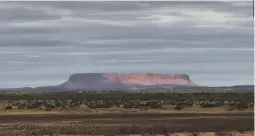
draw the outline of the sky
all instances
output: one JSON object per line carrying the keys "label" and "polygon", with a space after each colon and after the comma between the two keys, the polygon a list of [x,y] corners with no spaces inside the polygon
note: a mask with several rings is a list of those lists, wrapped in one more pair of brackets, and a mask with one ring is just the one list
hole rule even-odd
{"label": "sky", "polygon": [[49,85],[58,85],[68,80],[69,75],[76,73],[101,72],[128,73],[137,73],[142,72],[180,74],[188,74],[193,82],[201,85],[216,86],[224,86],[254,84],[254,33],[252,13],[252,2],[247,1],[233,2],[208,2],[204,1],[196,2],[192,1],[188,2],[176,2],[172,1],[158,2],[72,2],[33,2],[0,2],[0,88],[33,87]]}

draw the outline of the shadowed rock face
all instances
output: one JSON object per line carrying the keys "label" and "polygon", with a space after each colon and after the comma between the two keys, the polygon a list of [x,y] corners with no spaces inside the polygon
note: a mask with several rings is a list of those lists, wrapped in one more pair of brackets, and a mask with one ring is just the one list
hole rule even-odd
{"label": "shadowed rock face", "polygon": [[68,81],[63,84],[59,85],[67,89],[96,89],[94,90],[103,89],[119,89],[123,90],[124,89],[133,88],[137,86],[141,87],[142,86],[146,87],[147,86],[152,86],[171,85],[192,86],[197,86],[197,84],[193,83],[190,79],[188,75],[184,74],[168,74],[148,73],[82,73],[78,74],[74,74],[70,76]]}

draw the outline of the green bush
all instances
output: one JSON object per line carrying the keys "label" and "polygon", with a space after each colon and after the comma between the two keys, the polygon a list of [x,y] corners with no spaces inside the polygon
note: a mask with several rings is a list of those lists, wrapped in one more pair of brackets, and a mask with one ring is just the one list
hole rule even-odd
{"label": "green bush", "polygon": [[178,104],[173,108],[177,110],[182,110],[185,106],[186,105]]}
{"label": "green bush", "polygon": [[124,103],[123,106],[125,108],[132,108],[133,107],[133,103]]}
{"label": "green bush", "polygon": [[249,105],[247,105],[249,104],[245,102],[241,102],[237,104],[237,109],[239,110],[243,110],[247,109]]}
{"label": "green bush", "polygon": [[13,106],[9,105],[7,105],[7,107],[6,105],[4,109],[7,110],[12,110],[13,108]]}

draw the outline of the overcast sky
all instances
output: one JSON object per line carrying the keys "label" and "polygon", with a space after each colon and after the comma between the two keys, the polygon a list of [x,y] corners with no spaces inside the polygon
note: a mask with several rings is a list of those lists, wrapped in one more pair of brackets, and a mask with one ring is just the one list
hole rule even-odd
{"label": "overcast sky", "polygon": [[182,74],[188,74],[194,82],[201,85],[218,86],[220,85],[253,84],[254,42],[252,10],[252,2],[176,2],[171,1],[167,2],[0,2],[0,88],[15,87],[54,85],[60,84],[68,79],[69,75],[74,73],[97,72],[145,72]]}

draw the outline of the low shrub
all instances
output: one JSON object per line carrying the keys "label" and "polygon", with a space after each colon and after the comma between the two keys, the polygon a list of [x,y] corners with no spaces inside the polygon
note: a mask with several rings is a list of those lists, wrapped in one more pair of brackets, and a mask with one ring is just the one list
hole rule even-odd
{"label": "low shrub", "polygon": [[3,108],[6,110],[12,110],[13,108],[13,106],[9,105],[8,105]]}

